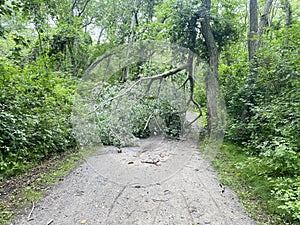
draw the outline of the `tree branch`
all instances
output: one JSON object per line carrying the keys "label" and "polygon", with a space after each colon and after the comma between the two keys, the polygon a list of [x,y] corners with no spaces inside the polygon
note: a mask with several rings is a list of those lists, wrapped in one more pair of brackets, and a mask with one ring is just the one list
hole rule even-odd
{"label": "tree branch", "polygon": [[84,23],[81,24],[81,27],[84,28],[85,28],[91,24],[92,24],[96,21],[93,20],[97,18],[94,17],[91,17],[88,22]]}
{"label": "tree branch", "polygon": [[32,208],[27,218],[27,221],[33,220],[31,218],[31,216],[35,208],[35,205],[33,200],[32,203]]}
{"label": "tree branch", "polygon": [[71,10],[72,15],[73,13],[73,9],[74,11],[76,4],[77,6],[77,0],[75,0],[72,5]]}
{"label": "tree branch", "polygon": [[164,79],[181,71],[185,69],[189,66],[189,64],[185,64],[175,69],[165,72],[161,74],[149,77],[145,77],[141,78],[136,81],[127,89],[122,93],[106,101],[108,102],[122,97],[132,90],[135,86],[142,82],[147,80],[151,80],[153,81],[159,79]]}
{"label": "tree branch", "polygon": [[86,70],[85,74],[87,74],[95,68],[99,63],[108,58],[109,58],[115,54],[115,52],[111,52],[111,53],[105,55],[98,59],[92,64],[91,64],[87,70]]}
{"label": "tree branch", "polygon": [[[114,97],[113,97],[102,103],[102,105],[106,105],[105,104],[114,100],[120,98],[124,96],[129,92],[136,86],[142,82],[145,81],[149,80],[152,81],[159,79],[164,79],[181,71],[189,67],[190,64],[188,63],[179,67],[168,71],[161,74],[149,77],[145,77],[141,78],[136,81],[131,85],[122,93]],[[98,110],[100,106],[98,106],[98,107],[89,113],[89,114],[93,113],[97,110]]]}
{"label": "tree branch", "polygon": [[194,54],[190,53],[189,56],[189,61],[188,76],[187,80],[184,82],[184,86],[189,80],[190,90],[190,97],[187,103],[187,107],[191,101],[197,108],[199,111],[199,115],[191,122],[187,125],[190,125],[196,121],[196,120],[202,116],[202,112],[201,107],[194,98],[194,92],[195,84],[194,75],[193,64],[194,58]]}
{"label": "tree branch", "polygon": [[77,11],[78,11],[78,5],[80,1],[81,0],[74,0],[74,3],[73,1],[69,14],[70,12],[70,16],[73,17],[74,16],[74,12]]}
{"label": "tree branch", "polygon": [[79,12],[78,17],[81,17],[85,10],[87,6],[90,1],[91,0],[86,0],[82,10]]}

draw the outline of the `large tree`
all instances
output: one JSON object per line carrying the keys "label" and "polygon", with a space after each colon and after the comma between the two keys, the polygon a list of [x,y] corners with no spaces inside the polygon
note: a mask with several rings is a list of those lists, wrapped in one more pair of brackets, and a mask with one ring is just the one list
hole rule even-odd
{"label": "large tree", "polygon": [[270,9],[271,9],[273,0],[266,0],[265,2],[263,11],[260,18],[260,20],[258,23],[258,5],[257,0],[250,0],[249,3],[249,22],[248,43],[248,48],[249,60],[252,60],[254,56],[256,51],[260,44],[260,39],[263,34],[264,34],[264,30],[267,25],[269,25],[269,21]]}
{"label": "large tree", "polygon": [[211,136],[216,130],[218,126],[218,109],[217,104],[218,80],[218,74],[219,54],[217,44],[214,37],[210,23],[211,0],[202,0],[202,9],[204,13],[201,22],[201,32],[204,38],[206,45],[209,58],[209,66],[210,68],[207,73],[206,80],[206,96],[207,102],[208,124],[208,131]]}
{"label": "large tree", "polygon": [[250,0],[249,5],[249,23],[248,42],[248,51],[249,59],[250,61],[253,57],[256,51],[257,47],[257,42],[256,37],[258,29],[258,5],[257,0]]}

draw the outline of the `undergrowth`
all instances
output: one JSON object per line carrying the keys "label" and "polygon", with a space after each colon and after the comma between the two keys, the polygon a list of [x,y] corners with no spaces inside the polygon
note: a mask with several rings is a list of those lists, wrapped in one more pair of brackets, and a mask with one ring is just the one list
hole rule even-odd
{"label": "undergrowth", "polygon": [[257,220],[259,224],[269,225],[288,224],[300,224],[300,180],[298,176],[273,176],[268,173],[267,160],[259,156],[250,156],[241,148],[235,145],[229,143],[225,143],[218,155],[213,164],[220,174],[220,180],[222,183],[231,187],[237,192],[241,200],[249,213]]}
{"label": "undergrowth", "polygon": [[66,78],[54,72],[45,70],[44,65],[47,61],[38,62],[34,65],[24,66],[23,67],[15,65],[7,60],[0,58],[0,139],[0,181],[7,177],[25,172],[27,167],[33,163],[37,163],[50,157],[64,152],[75,147],[75,142],[70,121],[72,110],[73,98],[76,87],[76,79]]}

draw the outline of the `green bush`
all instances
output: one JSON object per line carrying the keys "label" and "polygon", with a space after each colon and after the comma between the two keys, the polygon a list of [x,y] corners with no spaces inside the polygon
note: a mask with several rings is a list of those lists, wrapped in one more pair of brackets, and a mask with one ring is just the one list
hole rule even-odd
{"label": "green bush", "polygon": [[54,154],[65,151],[70,148],[74,147],[75,143],[73,137],[69,119],[72,111],[72,98],[75,88],[74,81],[64,78],[60,78],[55,73],[45,70],[44,65],[33,65],[21,68],[5,60],[1,60],[0,74],[1,72],[0,83],[0,147],[1,151],[0,156],[0,172],[2,175],[11,175],[17,172],[25,169],[27,163],[37,162]]}
{"label": "green bush", "polygon": [[[220,172],[221,182],[226,185],[233,186],[241,196],[242,200],[246,200],[246,207],[258,218],[258,222],[273,221],[269,224],[300,224],[299,214],[300,210],[299,206],[300,198],[300,182],[299,175],[294,174],[289,176],[285,171],[281,171],[288,167],[284,161],[287,157],[295,158],[295,156],[291,157],[288,153],[283,159],[281,156],[251,156],[244,150],[238,146],[230,143],[225,143],[222,147],[217,159],[214,162],[214,164]],[[277,168],[277,173],[274,168]],[[252,206],[254,202],[255,207]],[[274,158],[279,157],[279,159]]]}
{"label": "green bush", "polygon": [[277,212],[286,218],[295,223],[300,222],[300,178],[298,177],[294,179],[290,178],[285,178],[281,177],[271,182],[275,185],[274,186],[273,190],[271,192],[272,196],[275,200],[276,201],[275,205],[277,208]]}
{"label": "green bush", "polygon": [[[234,64],[220,66],[220,80],[225,97],[226,105],[229,118],[226,139],[242,147],[239,151],[248,158],[237,164],[244,181],[255,189],[260,191],[255,192],[256,196],[261,197],[266,205],[267,210],[275,215],[279,215],[283,221],[293,224],[299,224],[299,186],[300,164],[300,72],[300,57],[298,44],[300,40],[298,35],[299,25],[293,24],[286,36],[286,30],[271,31],[277,36],[276,40],[269,40],[267,35],[262,38],[260,47],[250,66],[246,59],[242,59]],[[250,67],[253,80],[249,80]]]}

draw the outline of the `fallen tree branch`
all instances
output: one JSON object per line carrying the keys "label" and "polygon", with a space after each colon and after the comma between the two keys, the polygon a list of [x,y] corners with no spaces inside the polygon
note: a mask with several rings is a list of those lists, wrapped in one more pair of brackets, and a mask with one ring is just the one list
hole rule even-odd
{"label": "fallen tree branch", "polygon": [[151,87],[154,80],[150,80],[150,81],[147,86],[147,91],[146,89],[145,95],[147,95],[150,90]]}
{"label": "fallen tree branch", "polygon": [[161,161],[159,160],[154,160],[156,161],[152,160],[142,160],[141,163],[153,164],[157,166],[159,165],[157,164]]}
{"label": "fallen tree branch", "polygon": [[185,91],[185,86],[188,81],[189,81],[190,77],[188,77],[184,82],[178,89],[179,91],[182,87]]}
{"label": "fallen tree branch", "polygon": [[156,123],[156,125],[157,125],[159,130],[161,131],[162,129],[160,125],[159,126],[159,122],[158,122],[156,117],[154,117],[154,119]]}
{"label": "fallen tree branch", "polygon": [[158,91],[157,92],[157,97],[161,96],[160,95],[162,84],[163,79],[161,78],[160,78]]}
{"label": "fallen tree branch", "polygon": [[[101,104],[102,105],[104,105],[116,99],[121,98],[127,94],[129,92],[136,86],[142,82],[145,81],[149,80],[152,81],[159,79],[161,80],[166,78],[179,72],[189,67],[190,64],[188,63],[179,67],[157,75],[149,77],[145,77],[141,78],[136,81],[131,85],[123,92],[107,100]],[[100,108],[100,104],[99,106],[92,111],[88,113],[91,114],[98,110]]]}
{"label": "fallen tree branch", "polygon": [[127,89],[122,93],[106,101],[107,102],[112,101],[118,98],[120,98],[127,94],[129,92],[137,85],[143,81],[150,80],[152,80],[163,79],[175,74],[185,69],[189,66],[189,64],[185,64],[175,69],[165,72],[161,74],[149,77],[145,77],[141,78],[136,81]]}
{"label": "fallen tree branch", "polygon": [[201,107],[199,104],[200,103],[197,103],[194,99],[192,95],[191,99],[192,103],[198,108],[199,112],[199,114],[195,119],[188,123],[188,126],[192,125],[195,121],[196,121],[202,116],[202,112]]}
{"label": "fallen tree branch", "polygon": [[88,74],[100,63],[104,60],[111,57],[117,53],[115,52],[110,52],[112,53],[103,56],[98,59],[92,64],[91,64],[84,74]]}
{"label": "fallen tree branch", "polygon": [[191,68],[190,67],[189,74],[189,75],[186,81],[185,82],[189,81],[190,87],[190,97],[187,103],[188,106],[190,103],[191,102],[196,106],[199,111],[199,115],[192,121],[187,125],[190,126],[192,124],[202,116],[202,114],[201,105],[194,99],[194,95],[195,81],[193,77],[193,72]]}
{"label": "fallen tree branch", "polygon": [[148,118],[145,125],[143,130],[145,131],[147,127],[148,126],[150,121],[153,116],[153,112]]}
{"label": "fallen tree branch", "polygon": [[32,202],[32,208],[27,218],[27,222],[28,221],[32,220],[31,216],[35,208],[35,205],[33,200]]}

